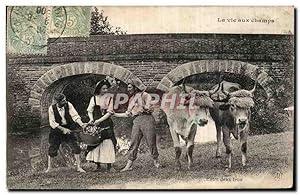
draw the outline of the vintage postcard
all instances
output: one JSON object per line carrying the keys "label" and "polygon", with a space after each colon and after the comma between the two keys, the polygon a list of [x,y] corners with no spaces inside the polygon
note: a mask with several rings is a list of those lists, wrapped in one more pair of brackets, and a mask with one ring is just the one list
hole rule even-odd
{"label": "vintage postcard", "polygon": [[290,6],[151,6],[50,6],[6,6],[7,131],[7,189],[12,190],[121,190],[136,189],[145,190],[268,189],[295,190],[295,143],[294,128],[295,80],[294,7]]}

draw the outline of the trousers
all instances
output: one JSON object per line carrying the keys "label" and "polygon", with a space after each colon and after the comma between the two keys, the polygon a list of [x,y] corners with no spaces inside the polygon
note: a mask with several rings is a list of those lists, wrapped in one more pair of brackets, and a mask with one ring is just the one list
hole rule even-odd
{"label": "trousers", "polygon": [[148,114],[149,115],[140,115],[136,117],[133,121],[133,124],[131,138],[131,142],[128,153],[128,159],[132,161],[136,160],[139,146],[142,139],[144,135],[148,146],[150,150],[151,155],[153,159],[157,159],[159,155],[156,143],[155,125],[155,121],[152,115]]}

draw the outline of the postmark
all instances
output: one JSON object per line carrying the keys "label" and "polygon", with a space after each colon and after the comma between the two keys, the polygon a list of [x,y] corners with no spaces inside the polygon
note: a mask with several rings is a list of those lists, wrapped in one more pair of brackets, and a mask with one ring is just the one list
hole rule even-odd
{"label": "postmark", "polygon": [[[36,54],[46,54],[47,40],[49,36],[49,30],[54,31],[58,39],[62,35],[66,27],[67,21],[67,13],[65,7],[53,6],[55,7],[35,6],[16,6],[14,7],[9,7],[9,16],[7,28],[8,32],[8,36],[7,47],[9,53]],[[54,42],[56,39],[52,39]]]}

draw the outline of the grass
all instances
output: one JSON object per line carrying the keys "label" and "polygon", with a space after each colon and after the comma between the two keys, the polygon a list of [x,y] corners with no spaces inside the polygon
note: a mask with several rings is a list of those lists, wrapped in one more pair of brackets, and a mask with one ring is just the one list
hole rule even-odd
{"label": "grass", "polygon": [[[226,161],[224,152],[221,159],[214,158],[216,145],[215,143],[196,145],[194,152],[194,165],[192,170],[187,170],[186,160],[182,158],[182,171],[175,171],[174,166],[174,149],[171,147],[159,150],[160,154],[160,160],[164,167],[159,169],[154,168],[150,157],[148,153],[139,155],[134,165],[134,170],[129,172],[122,173],[118,172],[113,173],[101,172],[93,172],[94,165],[86,162],[83,167],[89,172],[83,174],[75,172],[73,168],[62,167],[57,169],[50,173],[46,174],[42,171],[34,173],[12,172],[13,165],[8,165],[8,171],[12,171],[7,175],[7,185],[9,189],[171,189],[194,188],[198,189],[215,188],[282,188],[291,187],[292,183],[293,151],[293,132],[280,133],[256,136],[250,136],[248,144],[248,165],[242,168],[241,161],[241,156],[238,141],[233,141],[234,148],[233,167],[229,172],[225,168]],[[117,161],[114,165],[115,169],[120,170],[126,163],[126,157],[118,156]],[[28,162],[18,164],[26,167]]]}

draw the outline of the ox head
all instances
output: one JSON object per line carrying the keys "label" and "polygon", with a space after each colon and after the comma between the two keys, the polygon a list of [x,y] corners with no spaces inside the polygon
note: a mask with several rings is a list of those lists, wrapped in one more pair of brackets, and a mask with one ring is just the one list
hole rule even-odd
{"label": "ox head", "polygon": [[189,107],[189,113],[190,117],[194,120],[194,123],[200,126],[204,126],[207,125],[208,121],[209,113],[209,109],[213,107],[214,102],[213,101],[210,97],[210,92],[208,91],[204,91],[194,90],[190,92],[191,96],[189,102],[193,105]]}
{"label": "ox head", "polygon": [[240,134],[240,132],[247,130],[249,127],[249,125],[251,114],[250,108],[254,106],[254,100],[253,102],[254,92],[256,88],[256,81],[254,87],[252,90],[247,90],[243,89],[233,92],[230,93],[223,89],[223,86],[221,89],[228,97],[228,103],[225,104],[220,106],[220,110],[225,110],[229,114],[225,115],[225,116],[224,120],[225,124],[229,129],[233,130],[233,134],[236,139],[238,139]]}
{"label": "ox head", "polygon": [[[211,97],[214,94],[220,89],[220,79],[219,82],[218,87],[215,88],[209,91],[202,91],[196,90],[194,89],[189,92],[189,95],[186,100],[185,105],[189,106],[189,114],[192,119],[193,119],[194,123],[200,126],[204,126],[208,124],[210,109],[213,108],[214,102]],[[185,92],[187,92],[186,87],[184,84],[184,80],[182,84]]]}

